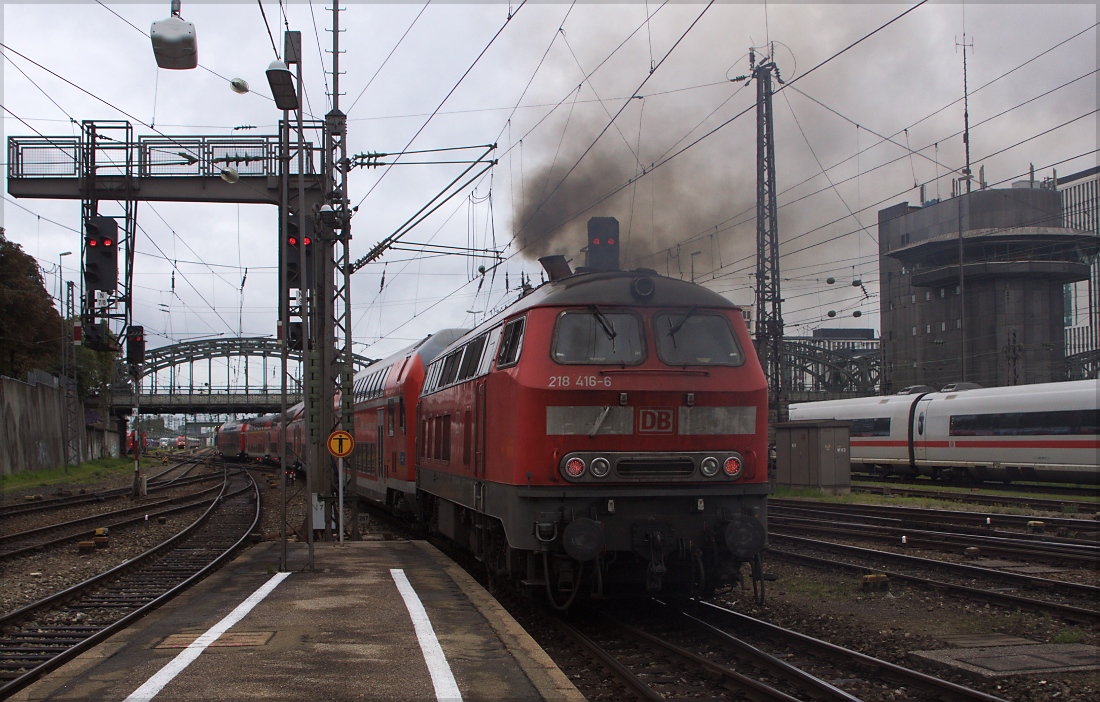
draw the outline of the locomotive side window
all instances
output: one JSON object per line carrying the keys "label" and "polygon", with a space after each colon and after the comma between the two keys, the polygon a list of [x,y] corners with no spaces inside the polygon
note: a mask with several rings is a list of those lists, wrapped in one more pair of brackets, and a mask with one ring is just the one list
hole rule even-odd
{"label": "locomotive side window", "polygon": [[451,385],[456,379],[460,365],[460,362],[463,355],[463,347],[447,355],[443,361],[438,387],[442,388]]}
{"label": "locomotive side window", "polygon": [[738,344],[728,320],[722,315],[696,312],[694,308],[684,312],[672,312],[658,313],[654,319],[654,330],[659,358],[668,365],[715,365],[738,366],[744,364],[744,356]]}
{"label": "locomotive side window", "polygon": [[477,372],[478,376],[487,374],[490,370],[491,365],[500,343],[502,330],[502,327],[498,327],[489,332],[486,345],[486,349],[482,356],[481,364]]}
{"label": "locomotive side window", "polygon": [[639,364],[646,358],[640,317],[630,312],[606,312],[594,306],[589,310],[571,310],[560,313],[555,328],[552,355],[553,360],[560,364]]}
{"label": "locomotive side window", "polygon": [[518,360],[522,346],[523,335],[525,326],[525,316],[508,323],[504,328],[497,365],[498,369],[514,365]]}
{"label": "locomotive side window", "polygon": [[462,381],[466,380],[472,377],[477,373],[487,338],[487,334],[483,334],[474,339],[467,344],[458,375],[457,380]]}

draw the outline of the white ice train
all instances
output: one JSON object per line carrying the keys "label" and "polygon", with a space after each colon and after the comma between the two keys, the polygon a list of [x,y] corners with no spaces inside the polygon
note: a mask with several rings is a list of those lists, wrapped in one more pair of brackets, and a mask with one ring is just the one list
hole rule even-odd
{"label": "white ice train", "polygon": [[918,392],[888,396],[791,404],[790,420],[834,419],[851,421],[850,447],[853,470],[907,476],[926,475],[937,479],[1011,481],[1017,480],[1068,483],[1100,483],[1100,379],[993,388]]}

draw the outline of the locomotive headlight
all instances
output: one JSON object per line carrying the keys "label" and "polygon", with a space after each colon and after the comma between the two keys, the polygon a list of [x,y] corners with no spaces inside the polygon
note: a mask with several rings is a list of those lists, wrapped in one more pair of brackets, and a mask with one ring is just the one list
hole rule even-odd
{"label": "locomotive headlight", "polygon": [[[608,460],[602,457],[598,457],[592,460],[590,468],[593,475],[598,478],[604,478],[610,473],[610,464]],[[581,459],[573,459],[577,461]]]}
{"label": "locomotive headlight", "polygon": [[729,457],[724,461],[723,469],[726,475],[731,478],[736,478],[741,475],[743,468],[743,458],[739,455],[736,454]]}
{"label": "locomotive headlight", "polygon": [[709,477],[715,476],[719,470],[719,462],[714,456],[706,456],[701,463],[701,470],[704,476]]}
{"label": "locomotive headlight", "polygon": [[566,462],[565,467],[565,472],[568,477],[573,478],[580,478],[584,473],[586,468],[585,463],[580,457],[573,457]]}

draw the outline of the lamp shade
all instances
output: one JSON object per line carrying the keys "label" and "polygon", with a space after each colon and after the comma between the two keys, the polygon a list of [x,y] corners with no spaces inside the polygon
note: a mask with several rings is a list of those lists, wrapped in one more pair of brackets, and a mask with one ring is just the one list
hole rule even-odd
{"label": "lamp shade", "polygon": [[297,110],[299,106],[297,95],[292,73],[282,61],[277,60],[272,62],[266,72],[273,97],[277,107],[282,110]]}

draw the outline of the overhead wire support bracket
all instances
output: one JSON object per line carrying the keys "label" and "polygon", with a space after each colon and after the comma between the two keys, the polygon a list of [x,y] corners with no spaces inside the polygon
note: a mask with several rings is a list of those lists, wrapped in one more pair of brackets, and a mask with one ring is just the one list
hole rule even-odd
{"label": "overhead wire support bracket", "polygon": [[481,149],[491,151],[497,149],[497,144],[482,144],[480,145],[453,147],[444,147],[431,149],[409,150],[398,152],[367,152],[353,155],[345,161],[344,167],[347,171],[355,167],[372,168],[381,166],[400,165],[436,165],[467,164],[480,162],[484,158],[484,154],[474,161],[461,160],[453,161],[420,161],[400,162],[396,161],[385,163],[378,160],[382,158],[406,156],[410,155]]}
{"label": "overhead wire support bracket", "polygon": [[[408,151],[402,153],[426,153],[438,151],[482,148],[486,150],[472,162],[460,162],[468,166],[436,195],[392,233],[377,244],[365,255],[349,265],[347,274],[351,275],[366,265],[376,260],[404,235],[479,178],[499,162],[495,159],[485,160],[490,153],[497,148],[496,143],[470,147],[454,147],[417,151]],[[485,166],[456,187],[457,184],[479,165]]]}

